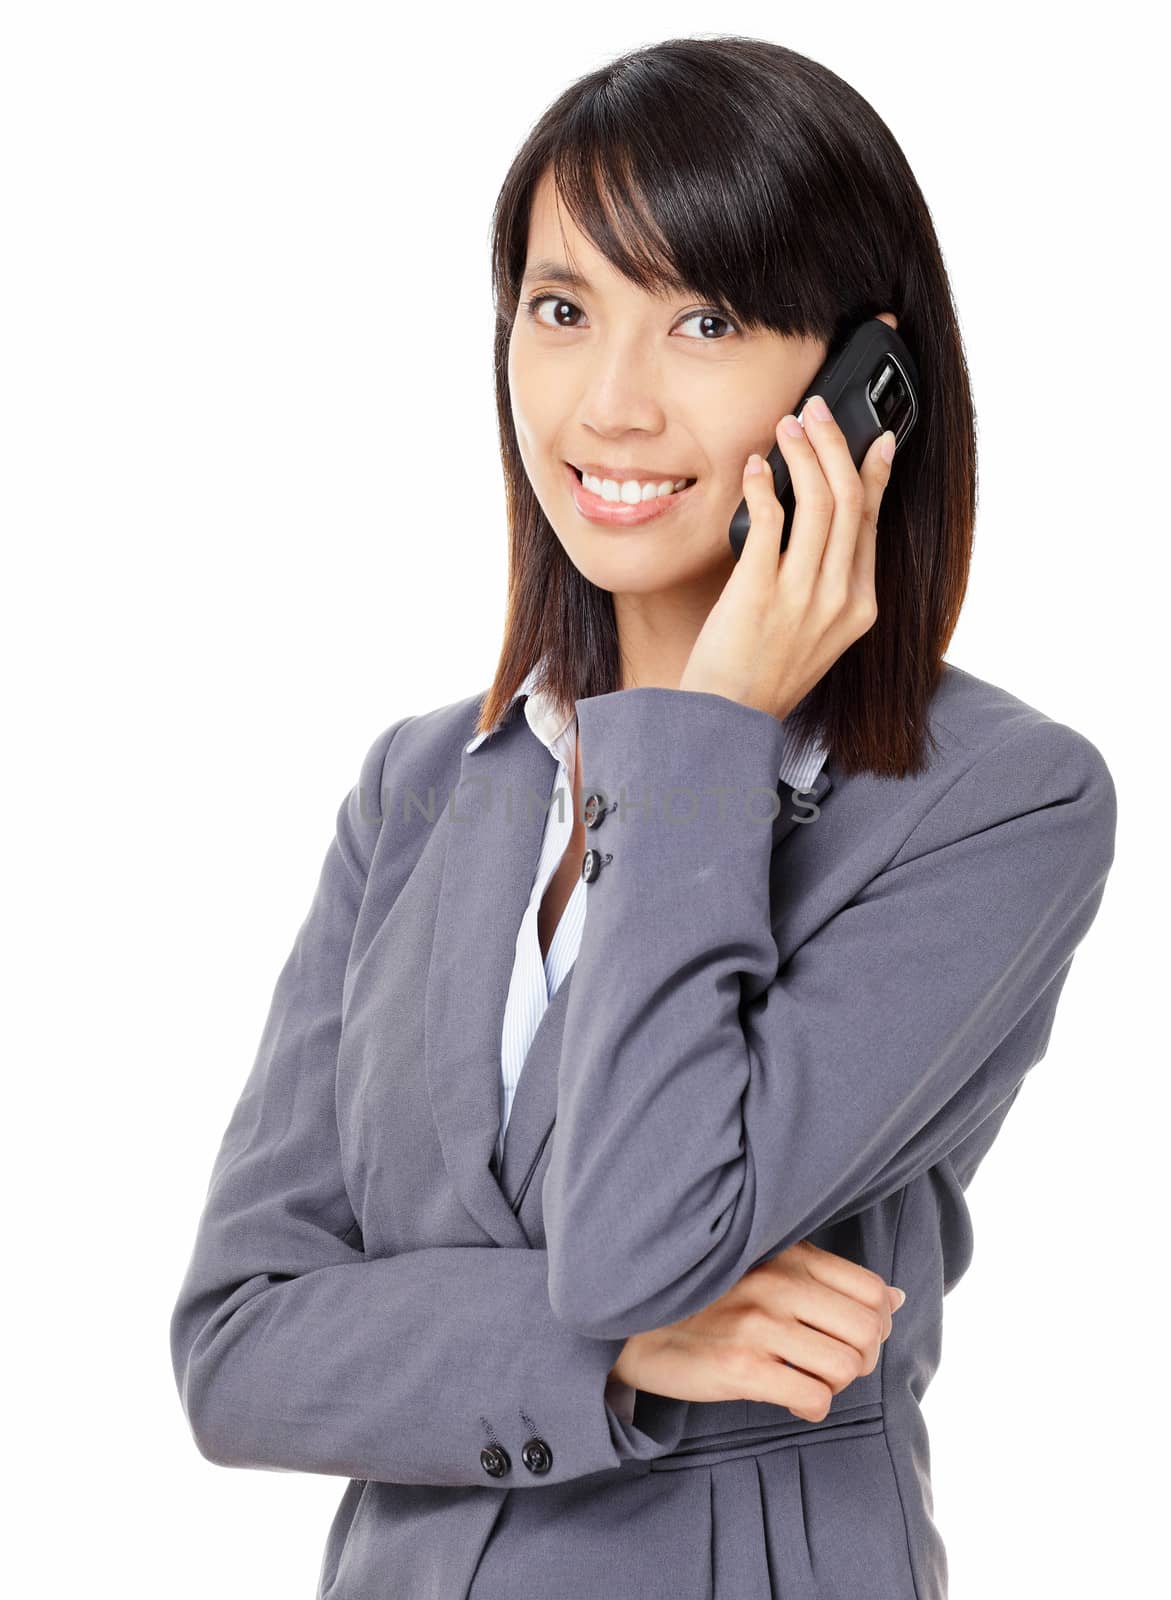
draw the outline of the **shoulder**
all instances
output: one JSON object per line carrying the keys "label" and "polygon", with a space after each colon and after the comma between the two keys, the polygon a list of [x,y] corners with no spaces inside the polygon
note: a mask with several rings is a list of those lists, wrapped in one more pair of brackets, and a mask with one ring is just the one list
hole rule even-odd
{"label": "shoulder", "polygon": [[1065,836],[1072,823],[1085,847],[1098,856],[1112,857],[1116,814],[1116,792],[1110,769],[1099,747],[1084,733],[1003,688],[947,662],[929,709],[929,727],[937,751],[923,779],[925,805],[905,846],[915,853],[1025,815],[1050,811],[1050,816],[1039,818],[1039,830]]}
{"label": "shoulder", "polygon": [[1020,769],[1025,784],[1032,776],[1043,782],[1045,773],[1058,767],[1101,782],[1110,782],[1110,772],[1101,750],[1083,733],[1001,687],[950,663],[944,663],[941,678],[929,708],[929,726],[940,751],[940,768],[954,779],[975,763],[1010,762]]}
{"label": "shoulder", "polygon": [[383,727],[369,744],[361,763],[359,783],[368,811],[382,813],[390,791],[402,785],[416,783],[438,785],[442,790],[457,783],[464,747],[472,737],[486,690],[431,709],[404,715]]}
{"label": "shoulder", "polygon": [[[1010,738],[1028,738],[1042,729],[1062,730],[1075,741],[1085,737],[1008,690],[946,661],[928,711],[932,733],[954,752],[977,753]],[[1052,738],[1054,734],[1044,733],[1041,738]]]}
{"label": "shoulder", "polygon": [[353,877],[361,883],[368,877],[375,855],[388,844],[386,820],[407,810],[397,797],[416,796],[415,804],[427,808],[433,795],[444,797],[458,784],[463,747],[471,737],[485,690],[475,695],[425,711],[405,714],[382,727],[369,743],[361,760],[357,779],[340,806],[337,819],[337,838],[341,853]]}

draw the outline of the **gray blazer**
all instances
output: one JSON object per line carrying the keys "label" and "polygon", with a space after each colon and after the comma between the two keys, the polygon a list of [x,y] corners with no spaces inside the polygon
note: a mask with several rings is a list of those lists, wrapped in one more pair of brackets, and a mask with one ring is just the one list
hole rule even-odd
{"label": "gray blazer", "polygon": [[[919,1403],[940,1359],[943,1298],[969,1266],[973,1237],[964,1192],[1047,1039],[1074,952],[1095,917],[1113,856],[1117,798],[1108,768],[1090,740],[996,687],[948,664],[931,705],[931,767],[906,781],[842,775],[831,756],[809,792],[777,784],[784,734],[777,718],[714,694],[642,687],[578,701],[584,788],[617,803],[587,835],[597,863],[579,956],[539,1023],[513,1102],[502,1172],[495,1172],[501,1023],[517,929],[527,900],[557,763],[517,714],[473,757],[465,756],[482,696],[398,720],[373,742],[338,818],[313,901],[277,983],[256,1059],[224,1134],[169,1330],[176,1382],[198,1450],[216,1464],[346,1477],[317,1580],[319,1600],[513,1600],[517,1593],[638,1600],[943,1600],[947,1557],[932,1515],[928,1439]],[[908,1292],[875,1370],[842,1390],[818,1424],[765,1401],[689,1403],[640,1391],[632,1423],[605,1404],[605,1380],[628,1334],[692,1315],[753,1267],[803,1237],[866,1265]]]}

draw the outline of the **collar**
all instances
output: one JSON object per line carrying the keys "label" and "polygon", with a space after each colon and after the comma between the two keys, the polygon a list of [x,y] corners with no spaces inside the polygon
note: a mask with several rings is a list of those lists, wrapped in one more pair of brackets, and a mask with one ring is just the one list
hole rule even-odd
{"label": "collar", "polygon": [[524,697],[526,718],[535,735],[551,750],[577,719],[572,709],[567,716],[561,713],[553,701],[536,687],[544,657],[528,673],[513,695],[504,713],[493,727],[474,736],[464,748],[470,755],[488,738],[502,727],[507,720],[513,706],[518,699]]}

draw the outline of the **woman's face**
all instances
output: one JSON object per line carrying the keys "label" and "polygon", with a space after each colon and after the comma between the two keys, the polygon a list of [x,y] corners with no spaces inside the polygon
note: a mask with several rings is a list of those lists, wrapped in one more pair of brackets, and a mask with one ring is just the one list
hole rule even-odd
{"label": "woman's face", "polygon": [[[509,343],[508,371],[513,417],[522,459],[537,498],[571,561],[590,582],[615,594],[647,595],[724,581],[734,562],[727,529],[742,495],[742,473],[750,451],[766,455],[776,442],[776,425],[801,399],[828,352],[824,341],[741,329],[699,298],[677,293],[653,298],[617,272],[574,225],[545,174],[535,193],[518,314]],[[680,499],[641,498],[635,514],[626,489],[617,514],[627,519],[651,506],[667,508],[648,520],[609,523],[567,464],[605,469],[597,476],[656,481],[696,480]],[[574,270],[587,281],[571,288],[540,265],[543,261]],[[529,312],[525,302],[548,294]]]}

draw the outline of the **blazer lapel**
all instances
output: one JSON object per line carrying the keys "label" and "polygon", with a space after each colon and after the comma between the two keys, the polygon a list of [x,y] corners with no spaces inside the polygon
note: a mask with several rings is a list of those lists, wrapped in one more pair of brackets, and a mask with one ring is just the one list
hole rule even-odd
{"label": "blazer lapel", "polygon": [[432,1109],[448,1174],[467,1211],[499,1245],[524,1246],[528,1241],[493,1172],[492,1157],[500,1122],[502,1028],[515,954],[516,939],[529,899],[558,762],[527,725],[518,700],[503,725],[473,753],[462,752],[458,787],[447,799],[443,824],[448,832],[425,995],[425,1066]]}
{"label": "blazer lapel", "polygon": [[[556,1118],[557,1086],[565,1011],[576,962],[566,974],[540,1022],[517,1085],[506,1132],[500,1187],[509,1206],[519,1215],[535,1171],[543,1155]],[[820,805],[833,788],[829,758],[808,789],[797,791],[782,780],[778,784],[781,807],[773,823],[773,849],[810,815],[808,805],[811,800]],[[534,859],[538,845],[532,844]]]}
{"label": "blazer lapel", "polygon": [[530,1046],[514,1095],[506,1132],[500,1186],[509,1205],[518,1217],[535,1169],[543,1153],[556,1117],[557,1088],[564,1020],[576,960],[565,974],[541,1019]]}

